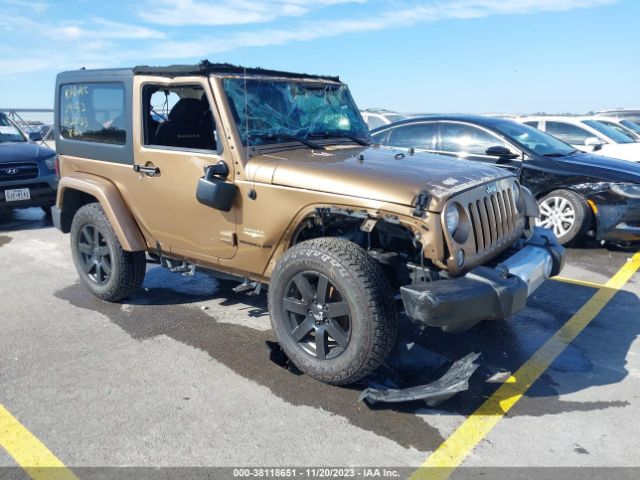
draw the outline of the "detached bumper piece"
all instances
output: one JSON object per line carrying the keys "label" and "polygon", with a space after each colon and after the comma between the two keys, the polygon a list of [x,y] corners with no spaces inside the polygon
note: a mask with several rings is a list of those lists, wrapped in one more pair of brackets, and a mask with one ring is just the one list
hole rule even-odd
{"label": "detached bumper piece", "polygon": [[547,229],[535,228],[532,238],[517,245],[519,249],[516,253],[505,259],[494,268],[478,267],[461,277],[401,287],[401,295],[407,315],[413,320],[451,332],[466,330],[482,320],[491,319],[504,319],[524,309],[528,297],[547,279],[559,273],[564,263],[565,252],[553,233]]}
{"label": "detached bumper piece", "polygon": [[431,383],[404,388],[389,388],[382,386],[370,386],[361,393],[359,400],[372,404],[380,402],[393,403],[416,401],[423,401],[430,407],[434,407],[442,403],[458,393],[469,389],[469,379],[480,365],[475,362],[480,357],[480,353],[470,353],[463,358],[453,363],[444,375]]}

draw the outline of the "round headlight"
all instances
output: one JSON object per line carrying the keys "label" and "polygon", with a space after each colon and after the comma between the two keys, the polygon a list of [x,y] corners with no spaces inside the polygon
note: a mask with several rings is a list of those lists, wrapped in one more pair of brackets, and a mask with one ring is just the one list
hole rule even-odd
{"label": "round headlight", "polygon": [[445,213],[445,221],[446,227],[450,235],[453,235],[458,227],[460,219],[460,215],[458,209],[455,204],[452,203],[447,206]]}

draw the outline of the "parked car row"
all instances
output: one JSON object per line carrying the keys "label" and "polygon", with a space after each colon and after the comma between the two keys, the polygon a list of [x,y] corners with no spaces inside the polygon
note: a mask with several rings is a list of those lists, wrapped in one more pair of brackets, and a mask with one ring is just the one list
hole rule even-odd
{"label": "parked car row", "polygon": [[636,142],[634,135],[630,130],[618,123],[613,119],[594,117],[548,116],[521,117],[520,121],[544,131],[571,145],[577,149],[587,152],[636,162],[640,161],[640,143]]}
{"label": "parked car row", "polygon": [[434,115],[426,117],[409,119],[372,130],[374,142],[383,147],[426,152],[494,165],[512,171],[537,199],[540,210],[539,225],[552,229],[562,244],[575,244],[588,235],[600,241],[620,243],[640,242],[640,164],[593,154],[587,146],[570,136],[575,129],[581,129],[585,138],[606,138],[608,142],[618,138],[624,143],[606,143],[619,149],[626,148],[637,155],[633,158],[640,159],[640,144],[619,138],[621,134],[603,125],[595,125],[591,118],[553,117],[524,119],[520,122],[498,117],[462,115]]}

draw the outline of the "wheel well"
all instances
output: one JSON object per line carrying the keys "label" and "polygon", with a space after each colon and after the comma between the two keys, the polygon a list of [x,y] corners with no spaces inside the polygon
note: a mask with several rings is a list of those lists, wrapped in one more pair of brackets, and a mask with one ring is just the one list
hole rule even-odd
{"label": "wheel well", "polygon": [[73,189],[65,189],[62,199],[61,205],[62,209],[61,222],[61,228],[64,233],[68,233],[71,228],[71,224],[77,211],[86,204],[98,202],[98,200],[93,196],[85,192]]}
{"label": "wheel well", "polygon": [[411,283],[417,268],[422,276],[433,266],[430,261],[424,258],[423,246],[418,235],[409,228],[401,224],[396,217],[374,218],[368,216],[366,212],[359,212],[334,208],[318,209],[300,223],[291,238],[290,246],[309,240],[324,237],[342,238],[357,244],[365,250],[382,266],[393,286],[398,286]]}

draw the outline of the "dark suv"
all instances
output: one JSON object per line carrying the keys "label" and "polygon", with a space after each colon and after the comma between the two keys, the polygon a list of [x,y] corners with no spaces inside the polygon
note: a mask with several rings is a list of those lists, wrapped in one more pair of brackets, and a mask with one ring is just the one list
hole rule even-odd
{"label": "dark suv", "polygon": [[55,151],[32,142],[25,135],[6,115],[0,112],[0,212],[12,208],[20,208],[36,206],[42,207],[45,213],[49,213],[50,207],[55,204],[58,181],[56,173],[56,162],[57,156]]}

